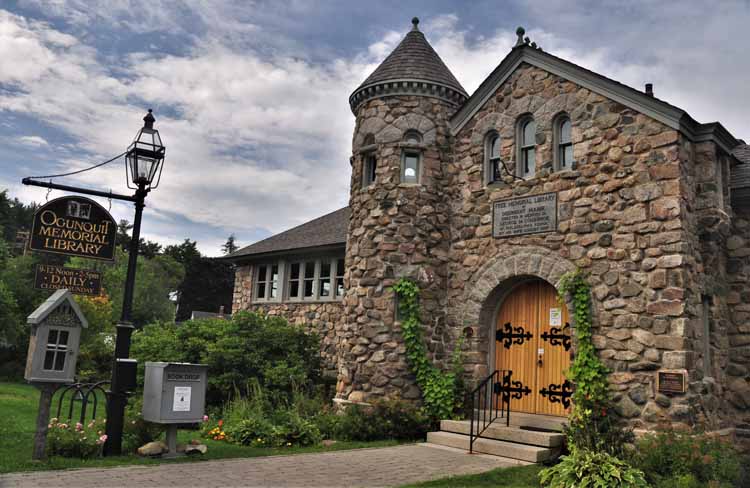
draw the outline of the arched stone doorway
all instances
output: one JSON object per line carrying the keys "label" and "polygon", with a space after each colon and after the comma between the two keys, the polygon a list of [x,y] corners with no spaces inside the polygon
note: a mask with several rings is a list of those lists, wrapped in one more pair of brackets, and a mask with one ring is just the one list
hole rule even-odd
{"label": "arched stone doorway", "polygon": [[[474,276],[464,295],[464,301],[457,322],[467,326],[476,326],[478,334],[472,341],[472,348],[485,358],[483,367],[475,370],[475,381],[481,380],[499,366],[508,366],[519,374],[515,377],[535,391],[526,402],[513,402],[512,410],[559,415],[565,415],[565,409],[560,405],[551,405],[549,392],[563,386],[565,379],[561,372],[567,368],[574,346],[573,324],[570,319],[569,304],[558,303],[556,290],[563,275],[576,269],[574,264],[548,248],[530,247],[504,248]],[[533,338],[523,343],[525,349],[517,349],[514,354],[502,353],[505,342],[497,340],[498,326],[504,332],[506,323],[510,323],[510,327],[523,327],[524,332],[531,332]],[[551,344],[552,336],[564,334],[571,336],[569,349]],[[526,302],[526,311],[513,317],[515,302]],[[553,324],[558,322],[556,311],[550,322],[550,311],[553,307],[559,310],[560,331],[552,331]],[[538,367],[539,351],[544,348],[541,368]],[[524,371],[522,376],[518,361],[522,362]],[[509,310],[502,310],[507,302]],[[563,331],[566,322],[571,325]],[[513,329],[510,334],[520,332]],[[558,394],[551,398],[561,398]]]}

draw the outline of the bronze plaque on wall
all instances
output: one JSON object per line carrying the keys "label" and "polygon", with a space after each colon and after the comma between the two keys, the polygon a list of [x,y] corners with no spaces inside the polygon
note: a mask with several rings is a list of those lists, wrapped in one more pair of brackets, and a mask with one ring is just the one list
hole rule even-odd
{"label": "bronze plaque on wall", "polygon": [[98,296],[101,294],[101,286],[102,274],[97,271],[84,269],[68,268],[60,266],[37,264],[36,267],[35,284],[35,288],[45,290],[68,289],[71,293],[83,295]]}
{"label": "bronze plaque on wall", "polygon": [[30,250],[62,254],[109,261],[114,260],[115,242],[117,226],[109,212],[96,202],[88,198],[68,196],[52,200],[38,209],[34,216],[30,242]]}
{"label": "bronze plaque on wall", "polygon": [[507,199],[494,202],[493,207],[493,238],[510,237],[536,233],[553,232],[557,230],[557,193],[546,193],[542,194],[524,197]]}
{"label": "bronze plaque on wall", "polygon": [[665,370],[657,372],[657,391],[661,393],[685,393],[687,389],[687,371],[683,370]]}

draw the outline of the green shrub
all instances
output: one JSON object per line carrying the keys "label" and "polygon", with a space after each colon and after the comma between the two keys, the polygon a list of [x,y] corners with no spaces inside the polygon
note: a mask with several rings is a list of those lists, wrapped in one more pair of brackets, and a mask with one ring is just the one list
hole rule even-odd
{"label": "green shrub", "polygon": [[644,477],[644,473],[621,460],[605,452],[596,452],[579,449],[567,456],[562,456],[560,462],[554,466],[541,472],[540,476],[541,486],[551,488],[648,488],[649,486]]}
{"label": "green shrub", "polygon": [[389,439],[402,440],[412,440],[423,439],[432,426],[430,418],[418,408],[408,403],[398,400],[375,401],[371,406],[355,405],[348,406],[340,418],[338,428],[337,438],[354,441],[368,441]]}
{"label": "green shrub", "polygon": [[682,486],[667,483],[675,483],[674,478],[691,476],[704,486],[710,482],[717,482],[722,486],[735,486],[740,480],[742,473],[740,457],[735,448],[729,443],[717,437],[703,434],[693,434],[669,429],[652,434],[648,434],[638,440],[633,457],[633,464],[645,472],[650,482],[657,486]]}
{"label": "green shrub", "polygon": [[46,449],[49,456],[73,457],[83,459],[90,459],[101,455],[103,445],[106,440],[106,435],[104,434],[105,420],[93,420],[85,424],[60,422],[56,417],[49,422]]}
{"label": "green shrub", "polygon": [[125,453],[132,453],[145,444],[159,439],[165,428],[162,424],[153,423],[144,420],[142,414],[142,395],[134,395],[131,399],[125,411],[125,418],[123,428],[123,439],[122,448]]}
{"label": "green shrub", "polygon": [[705,484],[699,481],[691,474],[684,475],[679,475],[675,477],[662,480],[654,487],[659,488],[705,488]]}
{"label": "green shrub", "polygon": [[321,373],[318,339],[315,335],[305,333],[301,327],[290,325],[282,318],[247,312],[241,312],[234,315],[231,321],[212,319],[188,321],[179,325],[164,323],[151,324],[133,335],[132,353],[141,366],[147,361],[173,361],[207,364],[209,382],[206,400],[209,405],[220,405],[228,401],[236,389],[242,397],[248,394],[247,378],[257,378],[270,400],[276,403],[290,402],[296,389],[310,389],[320,381]]}

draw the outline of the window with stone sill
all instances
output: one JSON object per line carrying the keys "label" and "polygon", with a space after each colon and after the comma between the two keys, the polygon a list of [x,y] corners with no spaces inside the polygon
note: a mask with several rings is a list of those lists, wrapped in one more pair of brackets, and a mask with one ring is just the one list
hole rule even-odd
{"label": "window with stone sill", "polygon": [[363,144],[362,160],[363,164],[362,183],[362,187],[365,188],[371,185],[375,182],[377,165],[377,160],[375,154],[375,150],[373,148],[375,144],[375,139],[373,134],[367,134],[364,139]]}
{"label": "window with stone sill", "polygon": [[485,184],[490,184],[496,182],[501,181],[502,177],[501,167],[500,150],[501,140],[499,134],[493,130],[488,133],[485,138],[484,165]]}
{"label": "window with stone sill", "polygon": [[553,144],[555,148],[554,161],[554,167],[556,171],[562,171],[574,169],[572,134],[572,125],[569,117],[565,114],[561,114],[555,119],[553,135]]}
{"label": "window with stone sill", "polygon": [[525,116],[519,120],[517,132],[517,145],[518,149],[517,158],[517,175],[522,178],[533,178],[535,175],[536,164],[535,163],[536,135],[536,125],[534,119],[530,116]]}
{"label": "window with stone sill", "polygon": [[404,136],[403,141],[407,146],[402,152],[400,178],[401,183],[410,184],[419,184],[421,179],[421,173],[422,153],[421,149],[408,147],[408,145],[418,145],[422,143],[422,136],[416,130],[408,130]]}

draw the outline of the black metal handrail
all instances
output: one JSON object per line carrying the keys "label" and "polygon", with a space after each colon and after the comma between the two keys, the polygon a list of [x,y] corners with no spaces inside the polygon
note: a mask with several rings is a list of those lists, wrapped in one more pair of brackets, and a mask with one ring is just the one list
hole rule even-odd
{"label": "black metal handrail", "polygon": [[498,418],[505,418],[507,427],[510,422],[510,393],[507,387],[511,385],[512,370],[495,370],[476,387],[470,394],[470,453],[472,453],[474,441],[482,436],[485,430]]}

